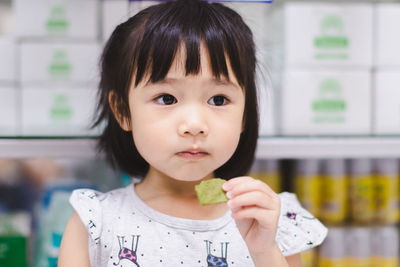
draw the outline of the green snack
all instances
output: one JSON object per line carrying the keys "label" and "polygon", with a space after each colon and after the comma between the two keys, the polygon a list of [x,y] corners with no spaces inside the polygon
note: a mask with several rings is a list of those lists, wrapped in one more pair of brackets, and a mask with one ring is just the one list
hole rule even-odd
{"label": "green snack", "polygon": [[226,196],[224,191],[222,190],[222,186],[226,181],[220,178],[214,178],[212,179],[203,181],[198,185],[195,186],[195,189],[200,205],[206,205],[220,203],[228,201],[228,199]]}

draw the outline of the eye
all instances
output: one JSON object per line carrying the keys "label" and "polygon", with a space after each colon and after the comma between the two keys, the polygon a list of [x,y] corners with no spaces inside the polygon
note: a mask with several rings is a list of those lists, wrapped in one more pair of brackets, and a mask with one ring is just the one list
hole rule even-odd
{"label": "eye", "polygon": [[177,101],[175,97],[169,94],[163,94],[154,99],[158,104],[165,105],[171,105],[176,103]]}
{"label": "eye", "polygon": [[210,98],[211,99],[207,102],[212,105],[219,106],[226,105],[229,101],[229,99],[222,95],[217,95]]}

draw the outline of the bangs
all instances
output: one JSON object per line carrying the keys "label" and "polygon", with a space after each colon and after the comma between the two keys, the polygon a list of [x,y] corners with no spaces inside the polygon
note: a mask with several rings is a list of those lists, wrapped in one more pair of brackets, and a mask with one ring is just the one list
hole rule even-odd
{"label": "bangs", "polygon": [[[148,21],[145,26],[142,42],[134,59],[136,72],[134,85],[137,86],[146,77],[153,83],[164,79],[168,73],[180,49],[184,49],[186,57],[185,62],[185,75],[198,74],[201,68],[200,47],[204,47],[208,54],[212,72],[214,77],[218,79],[224,78],[230,80],[227,64],[230,64],[233,72],[240,86],[244,89],[246,79],[243,75],[244,62],[241,64],[239,55],[243,55],[243,49],[238,48],[237,43],[240,43],[232,32],[234,27],[231,22],[224,17],[220,17],[214,8],[222,8],[221,4],[214,4],[210,5],[201,1],[195,2],[197,6],[189,5],[185,5],[180,1],[167,5],[161,5],[157,13],[150,14]],[[182,7],[175,7],[172,5],[182,5]],[[158,14],[165,14],[161,16]]]}

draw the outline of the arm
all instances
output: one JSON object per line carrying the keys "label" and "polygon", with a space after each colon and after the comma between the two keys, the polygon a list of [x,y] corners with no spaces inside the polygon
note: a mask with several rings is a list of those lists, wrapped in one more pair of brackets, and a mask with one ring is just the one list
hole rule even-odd
{"label": "arm", "polygon": [[239,177],[230,180],[223,185],[223,189],[227,192],[227,197],[229,198],[228,205],[232,211],[232,216],[235,220],[237,226],[248,248],[256,267],[274,266],[278,267],[302,267],[300,254],[289,256],[285,258],[281,252],[275,240],[280,213],[280,198],[268,185],[258,180],[248,177]]}
{"label": "arm", "polygon": [[88,246],[88,235],[87,231],[85,227],[81,221],[78,215],[74,212],[70,218],[66,226],[63,236],[61,244],[59,257],[58,262],[58,267],[90,267],[89,253]]}

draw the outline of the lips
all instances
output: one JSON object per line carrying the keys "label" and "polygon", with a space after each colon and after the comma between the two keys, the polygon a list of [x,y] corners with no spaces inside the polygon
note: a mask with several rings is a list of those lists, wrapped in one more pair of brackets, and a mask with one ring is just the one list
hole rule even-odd
{"label": "lips", "polygon": [[191,150],[182,151],[177,153],[178,156],[188,159],[199,159],[203,158],[209,154],[205,151],[200,149],[189,149]]}

